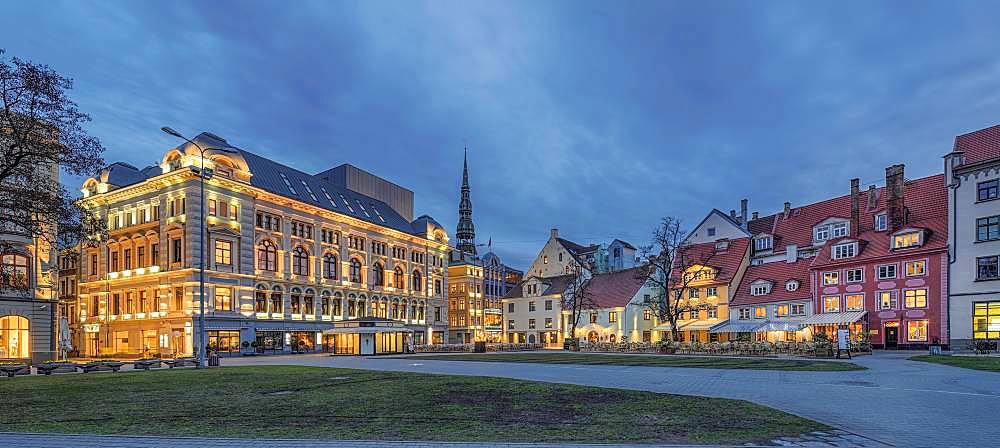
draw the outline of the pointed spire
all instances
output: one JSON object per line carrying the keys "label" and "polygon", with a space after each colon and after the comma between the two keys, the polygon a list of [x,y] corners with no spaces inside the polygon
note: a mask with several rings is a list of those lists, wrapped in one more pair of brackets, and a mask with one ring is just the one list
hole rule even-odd
{"label": "pointed spire", "polygon": [[472,207],[468,175],[467,148],[465,146],[463,160],[463,171],[459,209],[459,219],[456,231],[456,236],[457,240],[456,249],[476,256],[475,235],[475,228],[472,219]]}

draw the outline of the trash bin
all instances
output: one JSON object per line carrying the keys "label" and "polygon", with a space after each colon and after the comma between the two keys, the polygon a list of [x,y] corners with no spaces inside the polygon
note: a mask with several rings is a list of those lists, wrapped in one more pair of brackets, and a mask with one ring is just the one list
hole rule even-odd
{"label": "trash bin", "polygon": [[486,353],[487,349],[486,348],[486,342],[482,341],[478,341],[474,343],[474,352],[477,353]]}
{"label": "trash bin", "polygon": [[220,360],[218,354],[212,353],[214,354],[209,355],[208,360],[208,366],[213,367],[218,367],[220,364]]}

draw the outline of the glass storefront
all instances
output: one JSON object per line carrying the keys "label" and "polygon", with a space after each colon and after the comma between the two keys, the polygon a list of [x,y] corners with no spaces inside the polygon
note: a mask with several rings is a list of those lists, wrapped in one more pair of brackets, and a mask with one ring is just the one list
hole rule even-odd
{"label": "glass storefront", "polygon": [[282,351],[284,347],[284,333],[280,331],[256,331],[257,351],[260,352],[269,352]]}
{"label": "glass storefront", "polygon": [[991,302],[979,302],[973,304],[973,339],[1000,339],[1000,301],[993,301]]}
{"label": "glass storefront", "polygon": [[0,318],[0,359],[16,359],[31,358],[31,353],[30,348],[29,323],[28,319],[20,316],[8,315]]}
{"label": "glass storefront", "polygon": [[240,352],[241,350],[240,332],[237,330],[220,330],[218,331],[208,331],[208,346],[220,353],[225,353]]}

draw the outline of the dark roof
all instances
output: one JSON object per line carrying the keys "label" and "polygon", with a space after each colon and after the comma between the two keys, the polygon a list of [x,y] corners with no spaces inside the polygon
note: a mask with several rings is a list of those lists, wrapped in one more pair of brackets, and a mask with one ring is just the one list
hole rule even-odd
{"label": "dark roof", "polygon": [[584,246],[563,238],[555,238],[570,254],[579,264],[586,267],[588,263],[584,256],[585,255],[596,252],[600,246],[595,244],[594,245]]}
{"label": "dark roof", "polygon": [[148,178],[144,173],[149,167],[141,171],[134,166],[124,162],[116,162],[107,167],[108,174],[107,183],[118,187],[129,185],[140,182]]}
{"label": "dark roof", "polygon": [[960,153],[964,153],[964,165],[973,164],[993,159],[1000,158],[1000,125],[996,125],[991,127],[960,135],[955,138],[954,148],[953,152]]}
{"label": "dark roof", "polygon": [[[801,258],[792,263],[781,260],[748,267],[737,289],[733,295],[730,305],[746,305],[793,300],[810,299],[811,295],[810,279],[809,270],[812,259]],[[756,296],[750,294],[750,285],[759,280],[764,280],[772,283],[771,294]],[[786,284],[790,280],[799,281],[799,287],[794,291],[787,291]]]}
{"label": "dark roof", "polygon": [[523,280],[515,286],[510,289],[502,298],[507,299],[523,297],[522,287],[528,280],[537,279],[547,286],[541,295],[549,295],[563,293],[576,277],[573,273],[564,275],[549,277],[530,277]]}
{"label": "dark roof", "polygon": [[761,217],[757,219],[748,220],[748,231],[754,236],[765,233],[770,234],[773,230],[775,215],[768,215],[770,216]]}
{"label": "dark roof", "polygon": [[643,267],[637,267],[609,273],[596,275],[590,278],[587,291],[593,303],[596,308],[607,308],[624,307],[633,299],[645,282],[642,272]]}

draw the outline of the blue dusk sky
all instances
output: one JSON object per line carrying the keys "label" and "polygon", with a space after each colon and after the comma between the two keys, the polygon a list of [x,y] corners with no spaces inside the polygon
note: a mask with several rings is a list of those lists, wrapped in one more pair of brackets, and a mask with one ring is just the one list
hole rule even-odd
{"label": "blue dusk sky", "polygon": [[[468,145],[475,225],[480,244],[492,238],[494,250],[507,262],[524,270],[553,228],[578,243],[604,242],[617,237],[642,246],[661,217],[674,216],[693,226],[713,207],[729,211],[745,196],[762,215],[780,210],[785,200],[796,206],[849,192],[849,178],[861,177],[863,186],[883,181],[885,166],[904,162],[909,179],[938,173],[955,135],[1000,123],[1000,2],[557,1],[227,2],[26,1],[5,3],[0,20],[0,46],[11,55],[46,64],[76,80],[72,96],[93,119],[87,128],[107,146],[106,159],[145,167],[178,142],[158,130],[167,125],[189,135],[208,129],[233,143],[307,172],[318,172],[346,161],[414,190],[416,214],[430,214],[453,232],[457,219],[463,145]],[[66,179],[75,190],[80,179]]]}

